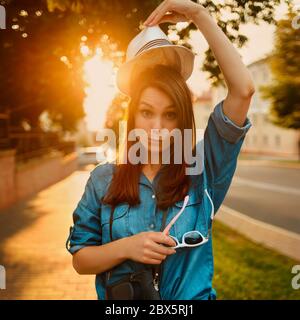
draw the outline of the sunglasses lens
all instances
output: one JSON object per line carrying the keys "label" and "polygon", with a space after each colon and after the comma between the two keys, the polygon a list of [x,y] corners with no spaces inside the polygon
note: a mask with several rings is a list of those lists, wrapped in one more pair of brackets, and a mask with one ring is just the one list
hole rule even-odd
{"label": "sunglasses lens", "polygon": [[203,241],[203,237],[197,232],[192,232],[194,231],[187,233],[184,238],[185,243],[190,245],[197,244],[201,243]]}

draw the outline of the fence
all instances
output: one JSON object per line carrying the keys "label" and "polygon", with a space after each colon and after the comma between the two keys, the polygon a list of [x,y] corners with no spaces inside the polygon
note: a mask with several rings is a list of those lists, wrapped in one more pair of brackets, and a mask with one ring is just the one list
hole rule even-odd
{"label": "fence", "polygon": [[8,148],[9,146],[9,141],[8,137],[9,133],[9,115],[6,113],[0,113],[0,148]]}
{"label": "fence", "polygon": [[29,131],[25,131],[18,127],[14,127],[10,126],[9,121],[9,117],[8,113],[0,113],[0,149],[8,149],[8,148],[16,150],[16,162],[23,162],[33,158],[40,157],[49,153],[49,152],[57,150],[63,152],[64,155],[73,152],[75,149],[75,142],[71,141],[62,141],[58,133],[52,132],[44,132],[38,129],[34,129]]}

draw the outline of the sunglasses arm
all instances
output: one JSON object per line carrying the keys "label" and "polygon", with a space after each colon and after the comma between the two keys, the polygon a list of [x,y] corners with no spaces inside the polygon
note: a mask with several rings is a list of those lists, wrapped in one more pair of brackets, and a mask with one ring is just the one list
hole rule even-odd
{"label": "sunglasses arm", "polygon": [[183,205],[181,209],[173,218],[163,231],[164,234],[168,235],[169,231],[170,230],[172,226],[183,212],[187,204],[189,199],[189,195],[188,195],[186,196],[185,196]]}

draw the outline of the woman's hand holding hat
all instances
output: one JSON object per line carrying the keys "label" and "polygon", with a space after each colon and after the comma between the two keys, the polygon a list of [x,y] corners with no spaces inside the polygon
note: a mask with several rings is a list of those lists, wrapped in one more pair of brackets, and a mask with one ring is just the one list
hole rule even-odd
{"label": "woman's hand holding hat", "polygon": [[[126,62],[119,67],[116,78],[117,86],[120,91],[129,96],[132,96],[131,88],[132,82],[141,71],[158,64],[165,65],[175,68],[180,72],[186,82],[193,72],[195,56],[194,52],[185,46],[177,44],[173,44],[165,33],[161,29],[158,25],[151,25],[144,28],[131,40],[127,48],[126,55]],[[150,20],[155,24],[157,20],[158,22],[167,21],[161,19],[169,19],[174,22],[198,16],[195,12],[200,12],[203,7],[191,1],[183,0],[179,1],[171,0],[167,0],[157,7],[145,22],[147,25]],[[166,11],[171,11],[171,15],[164,17]]]}
{"label": "woman's hand holding hat", "polygon": [[158,24],[166,22],[178,23],[179,22],[192,22],[195,15],[201,10],[207,10],[203,6],[194,2],[190,0],[165,0],[151,13],[149,17],[145,20],[144,25],[148,26],[152,26]]}

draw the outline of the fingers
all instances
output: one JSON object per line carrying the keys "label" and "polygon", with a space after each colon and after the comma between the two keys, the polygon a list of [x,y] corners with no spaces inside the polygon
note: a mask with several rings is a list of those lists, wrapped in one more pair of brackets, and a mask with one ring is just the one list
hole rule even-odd
{"label": "fingers", "polygon": [[153,232],[151,236],[152,236],[152,240],[158,243],[164,244],[164,245],[172,247],[176,246],[176,242],[170,237],[164,233],[162,232]]}
{"label": "fingers", "polygon": [[147,250],[146,254],[145,252],[145,257],[146,255],[149,259],[160,260],[164,260],[167,256],[167,255],[156,252],[151,250]]}
{"label": "fingers", "polygon": [[153,242],[150,248],[151,248],[152,251],[158,253],[162,255],[170,255],[176,253],[176,250],[173,248],[167,247],[154,242]]}
{"label": "fingers", "polygon": [[169,15],[165,15],[156,23],[158,24],[168,22],[173,22],[173,19],[171,14],[167,14]]}
{"label": "fingers", "polygon": [[165,0],[154,10],[146,20],[144,23],[144,25],[153,25],[157,23],[166,12],[168,10],[166,10],[169,5],[167,0]]}
{"label": "fingers", "polygon": [[157,22],[158,24],[168,22],[173,22],[171,23],[177,22],[178,17],[174,14],[173,13],[171,14],[166,14]]}
{"label": "fingers", "polygon": [[168,22],[175,23],[182,22],[186,22],[188,21],[186,17],[184,15],[175,13],[170,13],[172,14],[165,14],[158,22],[158,24]]}
{"label": "fingers", "polygon": [[173,244],[170,246],[174,247],[178,244],[174,241],[176,240],[174,240],[170,237],[169,237],[171,241],[172,242],[169,242]]}
{"label": "fingers", "polygon": [[154,244],[148,246],[148,248],[144,250],[144,255],[143,253],[144,258],[143,263],[149,263],[151,264],[150,260],[153,260],[158,262],[159,263],[166,259],[166,257],[172,254],[176,253],[176,250],[169,248],[167,248],[155,243],[152,243]]}
{"label": "fingers", "polygon": [[168,247],[171,246],[176,246],[175,241],[168,236],[161,232],[156,232],[150,231],[152,232],[143,232],[139,234],[143,242],[143,246],[140,248],[141,252],[139,253],[140,257],[138,261],[149,264],[159,264],[169,255],[176,253],[175,249]]}
{"label": "fingers", "polygon": [[177,244],[172,238],[168,236],[168,239],[166,243],[163,243],[162,242],[163,246],[168,247],[175,247]]}
{"label": "fingers", "polygon": [[148,260],[143,263],[150,264],[155,264],[156,265],[161,264],[162,260],[150,259],[146,259]]}
{"label": "fingers", "polygon": [[157,7],[156,8],[145,21],[144,24],[150,24],[152,20],[157,13],[160,8],[161,8],[165,1],[164,1]]}

